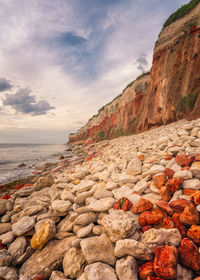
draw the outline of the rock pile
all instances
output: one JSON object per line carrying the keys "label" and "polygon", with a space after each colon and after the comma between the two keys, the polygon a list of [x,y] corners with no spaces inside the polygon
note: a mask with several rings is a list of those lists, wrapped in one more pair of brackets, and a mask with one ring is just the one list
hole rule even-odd
{"label": "rock pile", "polygon": [[0,200],[0,213],[1,217],[0,232],[0,278],[8,280],[40,280],[44,279],[57,280],[66,279],[89,280],[138,280],[171,280],[180,279],[187,280],[200,279],[200,148],[200,119],[192,122],[182,121],[164,126],[136,135],[116,139],[80,147],[88,156],[84,162],[64,171],[58,171],[54,176],[50,173],[39,179],[36,183],[4,195]]}

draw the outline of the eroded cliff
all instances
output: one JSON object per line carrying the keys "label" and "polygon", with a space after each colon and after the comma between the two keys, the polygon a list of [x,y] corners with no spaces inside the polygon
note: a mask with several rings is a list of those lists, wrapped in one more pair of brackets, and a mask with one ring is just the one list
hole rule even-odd
{"label": "eroded cliff", "polygon": [[69,143],[80,141],[90,140],[95,141],[117,137],[123,135],[140,132],[159,125],[166,124],[184,118],[189,118],[191,119],[200,117],[200,93],[199,95],[200,84],[200,3],[182,17],[165,27],[162,31],[155,45],[152,66],[150,74],[145,75],[136,80],[133,84],[124,91],[123,94],[99,111],[98,115],[93,118],[75,134],[69,136]]}

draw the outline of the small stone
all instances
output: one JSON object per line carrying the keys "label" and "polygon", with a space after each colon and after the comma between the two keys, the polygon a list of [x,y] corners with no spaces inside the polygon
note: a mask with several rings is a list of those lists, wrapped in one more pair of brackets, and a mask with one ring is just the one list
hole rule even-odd
{"label": "small stone", "polygon": [[144,180],[139,181],[134,187],[133,190],[134,191],[137,193],[142,193],[146,190],[148,186],[146,181]]}
{"label": "small stone", "polygon": [[85,226],[91,223],[92,223],[96,222],[97,219],[97,215],[95,213],[91,212],[87,212],[87,213],[82,214],[77,217],[74,222],[74,224],[78,224],[82,226]]}
{"label": "small stone", "polygon": [[149,277],[154,275],[153,261],[149,261],[151,262],[147,262],[140,266],[138,270],[139,274],[139,279],[142,280],[147,280],[148,278]]}
{"label": "small stone", "polygon": [[9,266],[11,262],[12,257],[6,250],[2,249],[0,251],[0,268],[2,267]]}
{"label": "small stone", "polygon": [[35,218],[33,217],[26,216],[22,218],[17,222],[12,225],[12,229],[13,233],[17,236],[20,236],[27,232],[33,228],[35,224]]}
{"label": "small stone", "polygon": [[40,177],[37,182],[33,185],[33,188],[37,191],[38,191],[42,189],[50,187],[52,184],[53,186],[54,180],[54,179],[52,175],[53,174],[48,174],[48,175],[44,177]]}
{"label": "small stone", "polygon": [[193,275],[192,271],[189,270],[185,268],[179,264],[177,266],[177,280],[191,280],[193,279]]}
{"label": "small stone", "polygon": [[151,260],[153,257],[153,255],[150,249],[144,244],[138,241],[131,239],[125,239],[117,241],[116,246],[114,252],[116,257],[120,258],[121,257],[128,255],[132,256],[138,259],[145,260]]}
{"label": "small stone", "polygon": [[88,209],[95,212],[99,212],[108,211],[111,207],[112,209],[113,204],[115,203],[115,199],[114,199],[110,197],[111,198],[104,198],[99,200],[95,200],[88,205]]}
{"label": "small stone", "polygon": [[106,264],[99,262],[97,262],[86,266],[85,268],[85,272],[86,278],[88,280],[105,280],[105,277],[110,280],[117,280],[117,276],[114,269],[110,266]]}
{"label": "small stone", "polygon": [[41,229],[34,234],[31,240],[31,247],[34,249],[42,249],[47,242],[53,238],[56,232],[55,222],[53,221],[46,221],[41,228]]}
{"label": "small stone", "polygon": [[72,241],[71,246],[76,248],[80,248],[80,242],[84,239],[80,238],[76,238],[78,239],[75,239]]}
{"label": "small stone", "polygon": [[130,256],[127,256],[127,257],[117,260],[116,265],[116,272],[118,276],[119,280],[136,280],[138,279],[137,274],[138,276],[137,267],[137,263],[134,257]]}
{"label": "small stone", "polygon": [[135,214],[137,214],[145,211],[152,210],[153,208],[153,203],[146,199],[140,198],[139,202],[132,208],[132,212]]}
{"label": "small stone", "polygon": [[166,183],[167,179],[165,174],[157,174],[159,175],[154,175],[153,178],[153,182],[156,188],[160,189],[165,183]]}
{"label": "small stone", "polygon": [[82,240],[80,244],[81,244],[81,246],[82,252],[88,264],[89,263],[90,264],[99,261],[101,261],[114,266],[115,262],[114,247],[110,240],[106,234],[102,234],[101,236],[97,237],[92,237]]}
{"label": "small stone", "polygon": [[171,208],[169,204],[165,201],[159,201],[157,202],[156,203],[156,204],[161,210],[165,212],[169,215],[171,215],[169,216],[173,215],[174,212]]}
{"label": "small stone", "polygon": [[193,174],[194,177],[200,179],[200,161],[196,161],[198,162],[194,162],[191,166],[190,170]]}
{"label": "small stone", "polygon": [[10,243],[14,240],[15,236],[12,231],[8,231],[10,232],[5,233],[1,235],[0,234],[0,239],[2,242],[2,244],[6,244]]}
{"label": "small stone", "polygon": [[181,154],[177,155],[175,159],[178,165],[183,166],[181,167],[189,166],[192,162],[192,157],[188,156],[187,156],[184,154]]}
{"label": "small stone", "polygon": [[80,276],[83,272],[84,271],[84,267],[85,259],[82,253],[81,249],[73,248],[71,248],[65,255],[64,257],[63,264],[64,275],[71,278],[76,278]]}
{"label": "small stone", "polygon": [[13,268],[4,266],[5,267],[0,267],[0,277],[1,277],[6,280],[18,280],[19,278],[17,272],[17,270]]}
{"label": "small stone", "polygon": [[145,226],[150,225],[157,224],[161,223],[164,217],[164,215],[161,210],[159,211],[154,209],[154,210],[150,212],[151,211],[146,211],[140,214],[138,221],[139,223],[142,227]]}
{"label": "small stone", "polygon": [[166,187],[169,191],[174,192],[179,189],[182,183],[183,183],[183,179],[181,177],[179,178],[173,178],[169,180],[166,184]]}
{"label": "small stone", "polygon": [[162,227],[163,228],[168,229],[175,228],[175,225],[172,218],[171,217],[167,217],[167,218],[163,220]]}
{"label": "small stone", "polygon": [[104,232],[104,228],[102,226],[98,225],[97,225],[93,227],[92,231],[94,235],[98,235],[99,236]]}
{"label": "small stone", "polygon": [[200,245],[200,226],[196,225],[192,225],[188,231],[187,233],[187,237],[191,239],[192,241],[198,245]]}
{"label": "small stone", "polygon": [[53,271],[50,278],[48,279],[51,280],[67,280],[67,279],[64,274],[63,272],[57,271]]}
{"label": "small stone", "polygon": [[26,249],[27,243],[25,237],[18,237],[18,239],[17,237],[13,243],[12,242],[8,249],[8,253],[12,256],[12,262],[11,262],[14,267],[18,262],[18,258],[22,255],[23,255]]}
{"label": "small stone", "polygon": [[187,268],[198,272],[200,269],[200,255],[198,249],[198,248],[190,239],[186,238],[184,238],[183,240],[182,238],[181,244],[178,250],[180,263]]}
{"label": "small stone", "polygon": [[155,249],[154,269],[154,270],[157,276],[158,276],[164,279],[177,279],[177,262],[178,256],[176,247],[166,245],[162,248],[159,247]]}
{"label": "small stone", "polygon": [[11,224],[12,223],[0,223],[0,234],[6,233],[6,232],[10,231],[12,227]]}
{"label": "small stone", "polygon": [[200,190],[200,180],[199,180],[195,178],[193,179],[184,180],[182,187],[185,189],[185,188],[187,189]]}
{"label": "small stone", "polygon": [[178,199],[176,200],[175,200],[171,202],[170,203],[169,205],[171,208],[172,209],[176,212],[178,213],[182,213],[187,206],[191,205],[191,202],[188,201],[184,199]]}
{"label": "small stone", "polygon": [[127,168],[127,174],[130,175],[134,176],[140,174],[141,174],[142,169],[142,165],[141,161],[137,158],[136,158],[132,160],[131,160],[128,165]]}
{"label": "small stone", "polygon": [[181,214],[180,216],[180,220],[183,224],[190,225],[198,225],[199,223],[199,214],[197,210],[196,210],[194,206],[187,206]]}
{"label": "small stone", "polygon": [[175,172],[173,172],[175,171],[170,168],[166,168],[164,171],[164,174],[171,179],[172,178],[173,178]]}
{"label": "small stone", "polygon": [[54,211],[55,210],[61,213],[66,213],[71,205],[71,202],[69,201],[65,201],[57,199],[52,203],[52,207]]}
{"label": "small stone", "polygon": [[6,207],[6,202],[8,202],[4,199],[0,199],[0,215],[5,214],[7,210]]}
{"label": "small stone", "polygon": [[192,179],[193,175],[191,171],[187,170],[179,170],[181,171],[177,171],[174,175],[174,177],[181,177],[185,180],[188,179]]}
{"label": "small stone", "polygon": [[60,232],[68,232],[72,231],[73,226],[73,222],[70,221],[70,216],[68,215],[58,223],[57,227],[57,231]]}
{"label": "small stone", "polygon": [[171,193],[166,187],[162,187],[160,190],[160,195],[162,199],[163,200],[167,202],[171,199]]}
{"label": "small stone", "polygon": [[89,190],[91,191],[81,192],[79,195],[78,193],[76,198],[75,196],[74,202],[78,204],[81,204],[85,202],[86,198],[87,198],[93,195],[94,191],[93,190]]}
{"label": "small stone", "polygon": [[197,206],[200,205],[200,191],[196,192],[195,193],[191,195],[191,198]]}
{"label": "small stone", "polygon": [[86,236],[90,234],[94,226],[94,224],[92,223],[80,229],[77,233],[77,237],[80,238],[86,237]]}
{"label": "small stone", "polygon": [[129,198],[123,197],[121,199],[114,204],[114,208],[115,210],[119,210],[121,209],[125,211],[128,211],[132,208],[133,204],[131,203],[132,202],[127,199]]}

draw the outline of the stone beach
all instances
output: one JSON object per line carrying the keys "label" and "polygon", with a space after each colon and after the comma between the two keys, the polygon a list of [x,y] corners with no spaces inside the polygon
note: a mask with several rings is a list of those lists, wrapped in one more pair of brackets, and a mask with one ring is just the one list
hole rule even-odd
{"label": "stone beach", "polygon": [[65,279],[90,280],[200,280],[200,119],[191,121],[183,120],[138,134],[89,144],[72,145],[73,152],[77,154],[76,160],[70,161],[68,165],[61,165],[38,176],[28,185],[17,188],[1,190],[0,209],[1,220],[0,227],[0,279],[13,280],[40,280],[44,279],[57,280]]}

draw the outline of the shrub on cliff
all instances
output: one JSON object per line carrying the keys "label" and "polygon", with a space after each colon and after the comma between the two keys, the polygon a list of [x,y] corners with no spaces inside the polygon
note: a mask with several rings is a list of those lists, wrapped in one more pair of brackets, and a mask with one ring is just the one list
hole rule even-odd
{"label": "shrub on cliff", "polygon": [[193,9],[196,5],[200,3],[200,0],[193,0],[191,1],[187,4],[184,5],[171,15],[166,21],[163,26],[163,29],[167,26],[174,22],[185,15],[187,13]]}
{"label": "shrub on cliff", "polygon": [[197,94],[193,93],[193,94],[191,93],[184,97],[182,97],[178,100],[177,107],[177,111],[182,112],[190,112],[193,108],[195,104],[197,98]]}

